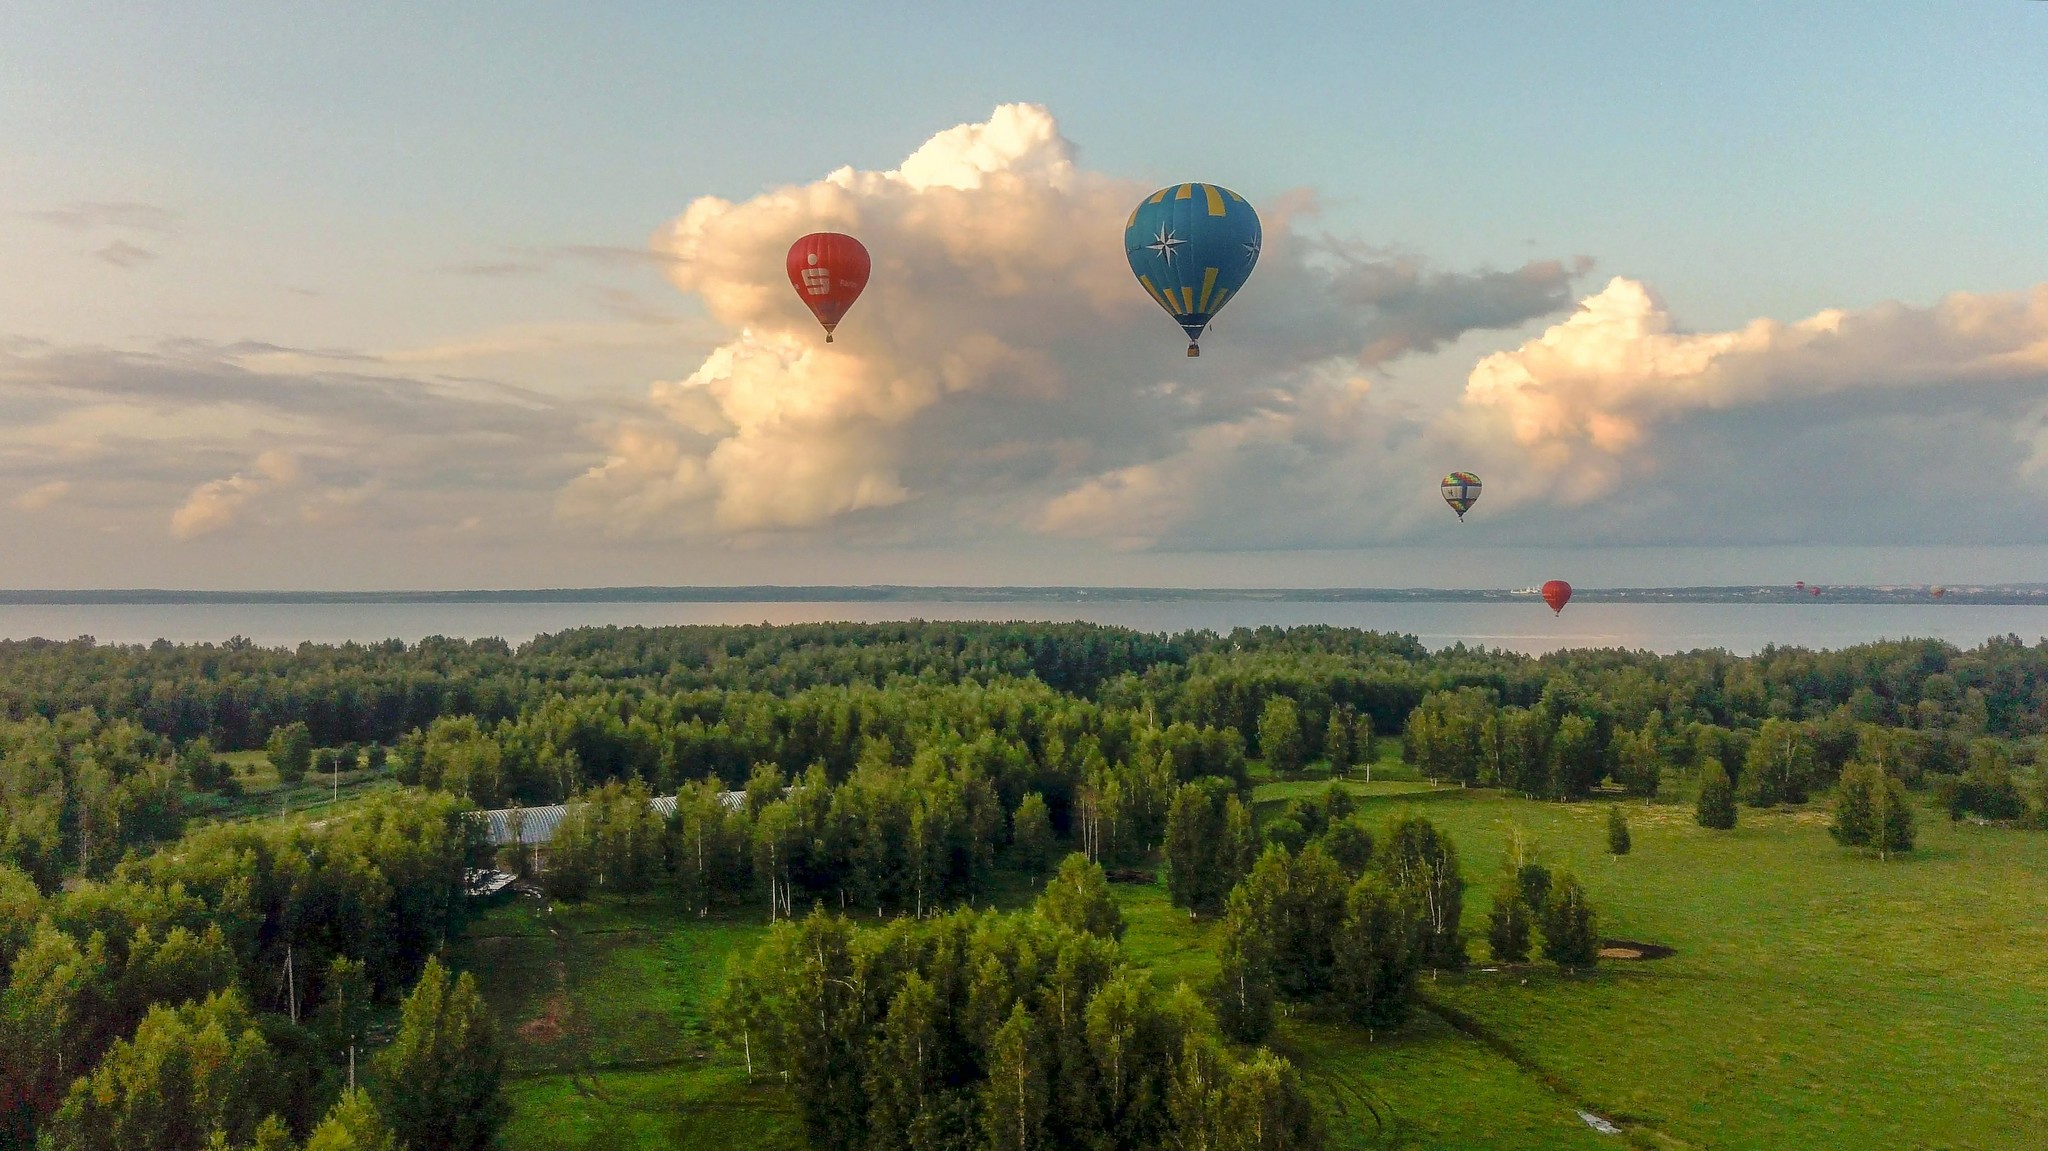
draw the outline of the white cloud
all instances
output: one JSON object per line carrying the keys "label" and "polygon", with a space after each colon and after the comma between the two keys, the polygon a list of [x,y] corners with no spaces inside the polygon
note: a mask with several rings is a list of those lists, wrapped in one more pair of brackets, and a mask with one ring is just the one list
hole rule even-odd
{"label": "white cloud", "polygon": [[271,493],[296,486],[304,477],[298,461],[287,453],[271,449],[259,455],[247,470],[199,485],[174,512],[170,521],[172,534],[183,541],[229,529],[238,521],[256,500]]}
{"label": "white cloud", "polygon": [[1830,309],[1792,324],[1761,318],[1733,331],[1686,332],[1645,284],[1617,277],[1571,316],[1517,348],[1484,357],[1471,372],[1460,406],[1440,430],[1490,454],[1516,483],[1486,489],[1489,502],[1543,507],[1593,505],[1614,530],[1710,539],[1985,540],[2009,538],[2044,493],[2039,474],[2048,453],[2048,284],[2013,294],[1954,294],[1926,308],[1891,302],[1861,311]]}
{"label": "white cloud", "polygon": [[[1398,355],[1433,349],[1475,327],[1511,327],[1565,306],[1572,269],[1551,261],[1503,273],[1451,274],[1296,231],[1293,223],[1314,213],[1312,196],[1290,193],[1262,206],[1267,241],[1258,273],[1194,362],[1180,358],[1175,325],[1133,284],[1120,247],[1124,218],[1150,187],[1083,168],[1048,111],[1023,104],[999,107],[986,122],[943,130],[889,172],[843,168],[807,185],[779,188],[739,203],[708,197],[696,201],[652,242],[675,286],[696,296],[727,335],[689,376],[653,386],[644,415],[601,425],[607,457],[562,492],[558,515],[615,534],[747,538],[762,532],[823,531],[848,539],[938,539],[1037,532],[1104,537],[1127,545],[1163,538],[1209,509],[1185,496],[1189,474],[1228,476],[1229,461],[1254,446],[1266,461],[1324,451],[1332,426],[1302,419],[1333,371],[1346,379]],[[872,281],[829,347],[784,278],[784,251],[797,236],[837,229],[859,236],[874,256]]]}
{"label": "white cloud", "polygon": [[13,502],[16,507],[26,511],[37,512],[45,510],[57,503],[70,491],[72,486],[69,481],[53,480],[36,485],[18,495]]}

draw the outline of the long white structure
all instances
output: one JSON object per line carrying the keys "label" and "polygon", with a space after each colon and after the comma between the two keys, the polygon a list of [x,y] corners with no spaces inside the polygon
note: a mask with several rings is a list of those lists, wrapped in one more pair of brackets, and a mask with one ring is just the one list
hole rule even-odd
{"label": "long white structure", "polygon": [[[485,823],[487,841],[494,847],[514,842],[514,814],[518,816],[518,842],[527,846],[544,846],[549,843],[567,812],[569,804],[478,811],[472,817]],[[651,797],[649,807],[664,819],[674,818],[677,796]],[[746,804],[745,791],[727,791],[719,793],[719,802],[727,811],[737,811]]]}

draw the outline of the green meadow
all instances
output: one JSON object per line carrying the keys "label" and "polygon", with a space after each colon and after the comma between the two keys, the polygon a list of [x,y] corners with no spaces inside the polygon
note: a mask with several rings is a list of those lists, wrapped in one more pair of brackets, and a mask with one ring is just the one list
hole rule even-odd
{"label": "green meadow", "polygon": [[[1467,973],[1423,977],[1424,1008],[1401,1030],[1374,1034],[1300,1014],[1285,1020],[1274,1043],[1296,1063],[1321,1105],[1333,1148],[1819,1147],[2034,1148],[2048,1128],[2048,834],[1959,823],[1922,811],[1920,847],[1911,857],[1881,862],[1836,847],[1819,806],[1762,813],[1744,808],[1739,829],[1719,834],[1695,827],[1689,806],[1627,802],[1635,850],[1619,860],[1605,854],[1607,801],[1561,805],[1379,778],[1352,785],[1374,826],[1403,809],[1423,812],[1455,837],[1469,882],[1464,919],[1475,961]],[[522,897],[471,926],[457,959],[478,973],[511,1046],[509,1149],[797,1146],[789,1105],[767,1076],[750,1087],[741,1061],[718,1045],[706,1014],[729,956],[753,947],[766,930],[754,913],[703,920],[677,914],[661,897],[571,905]],[[1574,869],[1594,895],[1603,936],[1669,945],[1677,954],[1661,960],[1603,962],[1593,973],[1568,977],[1543,964],[1491,970],[1483,942],[1488,895],[1514,829],[1534,840],[1545,863]],[[1128,955],[1163,984],[1203,981],[1214,969],[1213,927],[1169,906],[1163,886],[1120,885]],[[1324,783],[1263,783],[1262,807],[1324,787]],[[1594,1132],[1579,1109],[1620,1124],[1621,1137]],[[998,902],[1018,906],[1029,892],[1015,883]]]}

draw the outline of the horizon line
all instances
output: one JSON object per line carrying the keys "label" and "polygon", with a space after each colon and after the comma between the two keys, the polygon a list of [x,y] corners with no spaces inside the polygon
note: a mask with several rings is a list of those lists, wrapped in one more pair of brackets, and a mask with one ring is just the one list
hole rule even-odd
{"label": "horizon line", "polygon": [[[852,602],[1003,602],[1109,600],[1255,600],[1309,602],[1462,602],[1535,598],[1537,588],[1359,587],[1215,587],[1132,585],[925,585],[881,584],[822,584],[640,585],[581,587],[349,590],[276,589],[60,588],[0,589],[0,606],[438,604]],[[1746,583],[1742,584],[1595,587],[1575,588],[1575,598],[1587,601],[1676,600],[1733,600],[1741,602],[1927,602],[1932,584],[1844,584],[1797,586]],[[2048,583],[1947,584],[1944,602],[2048,602]]]}

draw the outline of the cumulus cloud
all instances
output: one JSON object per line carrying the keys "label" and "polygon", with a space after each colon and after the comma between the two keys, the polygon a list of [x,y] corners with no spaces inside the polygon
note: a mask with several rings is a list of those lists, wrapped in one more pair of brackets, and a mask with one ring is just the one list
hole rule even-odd
{"label": "cumulus cloud", "polygon": [[1928,307],[1889,303],[1858,311],[1830,309],[1793,323],[1761,318],[1733,331],[1686,332],[1654,293],[1641,282],[1617,277],[1563,321],[1516,348],[1484,357],[1471,371],[1460,405],[1440,429],[1469,445],[1485,445],[1520,482],[1497,492],[1505,502],[1597,506],[1623,533],[1640,533],[1650,515],[1668,532],[1703,539],[1999,540],[2042,501],[2048,461],[2048,284],[2013,294],[1954,294]]}
{"label": "cumulus cloud", "polygon": [[172,534],[183,541],[225,530],[234,525],[258,498],[298,485],[304,476],[296,460],[288,453],[272,450],[259,455],[248,469],[198,486],[174,512],[170,521]]}
{"label": "cumulus cloud", "polygon": [[[562,492],[558,514],[617,534],[746,537],[798,529],[889,540],[1026,532],[1092,536],[1138,546],[1163,539],[1208,510],[1189,491],[1231,483],[1236,463],[1254,455],[1269,466],[1311,468],[1342,434],[1383,432],[1351,400],[1359,372],[1406,354],[1435,349],[1475,328],[1513,327],[1567,306],[1574,267],[1552,260],[1505,272],[1453,273],[1312,234],[1296,225],[1315,216],[1313,196],[1293,193],[1261,205],[1267,239],[1257,276],[1222,319],[1197,362],[1180,358],[1175,325],[1132,283],[1120,246],[1125,216],[1149,186],[1085,168],[1047,110],[1022,103],[937,134],[891,171],[843,168],[807,184],[776,189],[741,202],[699,198],[652,241],[674,286],[697,297],[726,336],[690,375],[654,385],[642,415],[601,426],[607,457]],[[789,242],[816,229],[857,234],[875,259],[870,286],[828,347],[782,270]]]}

